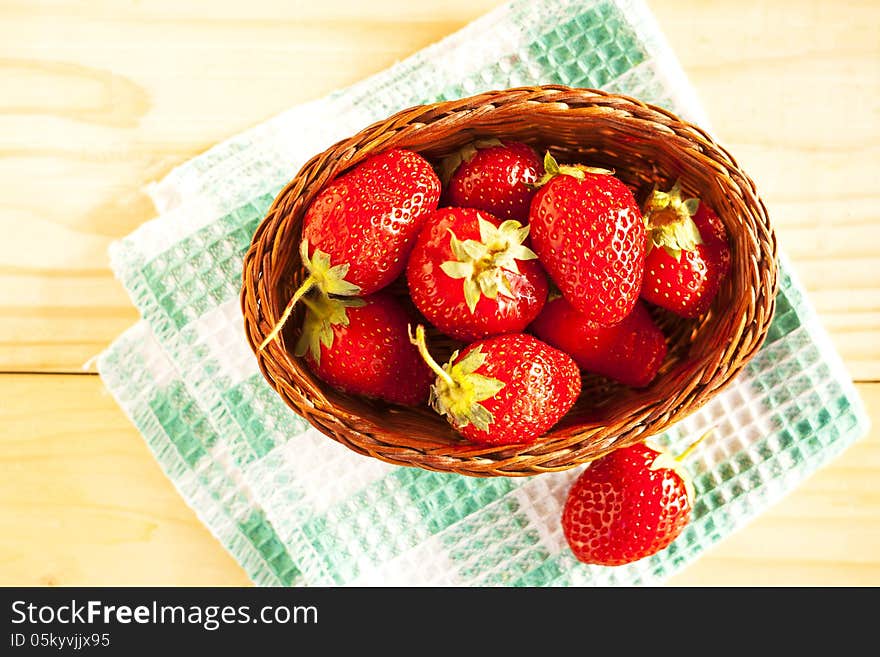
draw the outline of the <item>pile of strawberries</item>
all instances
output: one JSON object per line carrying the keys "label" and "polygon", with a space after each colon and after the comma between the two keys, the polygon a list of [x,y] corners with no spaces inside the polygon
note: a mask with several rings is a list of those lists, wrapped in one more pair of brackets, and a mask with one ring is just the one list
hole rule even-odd
{"label": "pile of strawberries", "polygon": [[[612,172],[575,163],[560,164],[547,152],[543,159],[526,143],[488,139],[475,142],[435,164],[411,150],[393,149],[374,155],[328,184],[315,198],[304,215],[300,253],[308,274],[261,348],[276,337],[297,303],[306,307],[296,350],[316,376],[341,391],[404,405],[430,404],[465,440],[488,445],[527,444],[538,440],[570,410],[580,395],[582,373],[598,374],[630,387],[645,387],[654,380],[667,354],[666,338],[649,311],[651,304],[688,318],[706,313],[730,267],[730,252],[725,228],[711,208],[697,199],[683,199],[677,182],[670,190],[655,189],[640,207],[631,190]],[[608,513],[594,512],[614,503],[601,485],[588,486],[580,481],[573,488],[562,523],[576,556],[594,563],[625,563],[634,557],[598,555],[584,529],[607,538]],[[633,463],[617,464],[629,474],[613,477],[624,488],[640,488],[662,468],[680,478],[668,455],[641,444],[635,457],[642,475],[632,477]],[[462,345],[442,366],[431,356],[425,324]],[[683,482],[675,506],[684,516],[691,509]],[[394,282],[405,283],[408,299],[388,291]],[[598,461],[582,473],[595,478],[605,467]],[[670,507],[660,488],[655,514]],[[623,459],[628,450],[620,450],[599,461]]]}

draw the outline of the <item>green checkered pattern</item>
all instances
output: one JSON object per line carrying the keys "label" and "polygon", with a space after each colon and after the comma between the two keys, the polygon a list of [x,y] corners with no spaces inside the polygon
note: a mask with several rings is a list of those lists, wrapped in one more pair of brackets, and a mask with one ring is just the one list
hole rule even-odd
{"label": "green checkered pattern", "polygon": [[777,311],[766,345],[724,393],[656,439],[681,449],[711,425],[718,429],[689,461],[698,494],[693,519],[680,538],[659,554],[627,566],[606,569],[577,563],[568,550],[558,522],[566,493],[580,469],[526,478],[479,479],[390,465],[357,454],[317,433],[279,399],[262,377],[244,337],[238,298],[242,256],[275,194],[310,156],[367,124],[412,104],[524,84],[555,83],[606,88],[641,98],[708,126],[687,82],[643,3],[626,1],[522,0],[505,6],[381,74],[315,102],[296,107],[194,159],[149,188],[160,215],[112,247],[110,260],[143,318],[99,357],[99,369],[106,385],[144,437],[164,471],[206,525],[259,585],[330,585],[581,586],[659,583],[767,508],[866,431],[866,415],[840,361],[784,258]]}

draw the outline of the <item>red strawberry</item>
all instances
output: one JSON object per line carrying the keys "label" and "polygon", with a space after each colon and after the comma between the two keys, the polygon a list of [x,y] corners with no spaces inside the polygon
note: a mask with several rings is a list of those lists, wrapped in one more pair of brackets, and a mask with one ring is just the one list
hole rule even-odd
{"label": "red strawberry", "polygon": [[618,449],[594,461],[583,471],[569,491],[561,519],[563,532],[575,557],[584,563],[611,566],[623,565],[654,554],[666,547],[677,537],[689,522],[694,500],[693,485],[681,462],[694,446],[678,457],[643,443]]}
{"label": "red strawberry", "polygon": [[416,405],[426,402],[433,377],[431,370],[421,359],[418,349],[410,343],[408,331],[410,316],[395,298],[385,290],[362,298],[333,299],[323,295],[302,298],[307,307],[301,336],[296,347],[296,355],[304,356],[311,370],[321,379],[342,391],[406,405]]}
{"label": "red strawberry", "polygon": [[308,243],[310,260],[318,250],[329,255],[331,266],[348,266],[343,280],[359,288],[358,294],[367,295],[388,285],[403,272],[408,254],[423,223],[437,206],[440,192],[439,180],[427,160],[413,151],[395,149],[373,156],[326,186],[314,199],[304,217],[302,235],[304,241]]}
{"label": "red strawberry", "polygon": [[578,367],[568,355],[527,334],[512,333],[473,342],[460,353],[456,352],[447,364],[441,367],[431,357],[426,347],[423,327],[419,326],[412,341],[419,347],[423,357],[438,376],[431,390],[431,403],[436,411],[446,416],[451,425],[466,438],[477,443],[498,445],[531,443],[557,423],[569,410],[580,394],[581,382]]}
{"label": "red strawberry", "polygon": [[634,197],[626,185],[609,172],[580,166],[559,166],[548,152],[544,164],[546,173],[532,202],[529,217],[533,247],[550,276],[569,303],[594,323],[607,326],[618,323],[632,311],[639,294],[642,280],[646,237],[640,211]]}
{"label": "red strawberry", "polygon": [[646,300],[684,317],[697,317],[708,310],[730,268],[731,255],[724,226],[710,206],[695,199],[682,200],[680,183],[676,183],[668,192],[654,190],[645,207],[645,220],[649,237],[641,297]]}
{"label": "red strawberry", "polygon": [[664,334],[655,324],[643,303],[637,302],[632,313],[619,323],[610,327],[601,327],[589,321],[584,314],[577,312],[563,297],[557,297],[547,302],[541,313],[531,325],[530,330],[541,339],[572,356],[583,370],[608,377],[626,385],[637,387],[647,386],[655,377],[667,353],[667,346]]}
{"label": "red strawberry", "polygon": [[544,172],[540,159],[531,147],[521,142],[486,139],[473,142],[443,161],[441,168],[441,178],[446,182],[446,201],[449,205],[474,208],[491,213],[502,219],[514,219],[522,223],[527,222],[530,203],[535,191],[531,184],[537,181]]}
{"label": "red strawberry", "polygon": [[534,253],[524,245],[529,229],[512,220],[501,221],[490,214],[467,208],[443,208],[436,211],[421,230],[409,259],[406,273],[411,297],[416,306],[427,319],[443,333],[460,340],[472,340],[508,332],[521,332],[537,316],[546,299],[548,288],[546,276]]}
{"label": "red strawberry", "polygon": [[261,349],[277,336],[290,314],[295,303],[313,286],[327,295],[367,295],[388,285],[403,272],[410,251],[421,226],[438,205],[441,189],[439,180],[427,160],[413,151],[394,149],[370,157],[349,171],[327,184],[312,201],[304,216],[300,251],[303,264],[310,273],[290,300],[280,320],[261,345]]}

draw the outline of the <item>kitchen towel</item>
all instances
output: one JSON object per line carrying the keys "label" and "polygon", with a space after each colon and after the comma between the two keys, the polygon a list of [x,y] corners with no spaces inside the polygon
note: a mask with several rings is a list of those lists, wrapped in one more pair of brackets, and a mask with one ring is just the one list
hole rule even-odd
{"label": "kitchen towel", "polygon": [[608,89],[658,104],[709,130],[709,121],[647,7],[639,0],[518,0],[502,6],[450,36],[371,78],[312,102],[297,106],[203,153],[148,188],[159,215],[110,248],[111,265],[143,318],[98,357],[98,369],[106,386],[142,434],[161,467],[199,517],[258,585],[377,585],[536,586],[636,585],[659,583],[756,516],[867,431],[867,417],[850,380],[784,255],[776,315],[764,347],[725,391],[655,440],[680,450],[712,426],[716,429],[688,461],[698,491],[692,521],[670,548],[633,564],[609,569],[577,563],[566,546],[559,522],[566,491],[582,468],[524,478],[474,478],[391,465],[355,453],[318,433],[285,405],[264,380],[244,336],[239,299],[242,259],[253,233],[277,193],[308,158],[371,123],[411,105],[513,86],[552,83]]}

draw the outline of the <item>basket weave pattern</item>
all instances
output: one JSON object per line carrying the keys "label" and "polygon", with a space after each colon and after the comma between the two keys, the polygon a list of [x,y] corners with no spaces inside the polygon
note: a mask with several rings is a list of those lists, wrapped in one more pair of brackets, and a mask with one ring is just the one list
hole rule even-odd
{"label": "basket weave pattern", "polygon": [[[699,408],[729,383],[764,342],[773,314],[777,285],[776,238],[754,184],[731,156],[705,132],[662,109],[617,94],[553,85],[494,91],[462,99],[408,108],[367,128],[312,158],[278,195],[255,234],[244,261],[241,300],[247,338],[264,376],[286,403],[320,431],[357,452],[396,464],[477,476],[531,475],[567,469],[651,436]],[[292,355],[302,317],[301,309],[295,312],[279,338],[260,351],[256,349],[277,322],[289,298],[306,275],[298,254],[302,220],[310,201],[331,179],[374,154],[395,147],[415,150],[434,162],[478,137],[506,138],[530,143],[540,154],[549,149],[560,162],[576,162],[613,169],[642,202],[656,182],[665,189],[680,177],[685,195],[698,197],[711,205],[727,228],[732,258],[731,270],[706,316],[689,321],[660,310],[651,311],[667,336],[670,353],[651,386],[637,391],[585,374],[581,398],[565,418],[535,444],[519,446],[483,446],[466,443],[443,418],[429,409],[404,408],[342,394],[315,377],[303,361]],[[439,361],[456,346],[435,333],[428,338]],[[406,286],[396,286],[402,296]]]}

